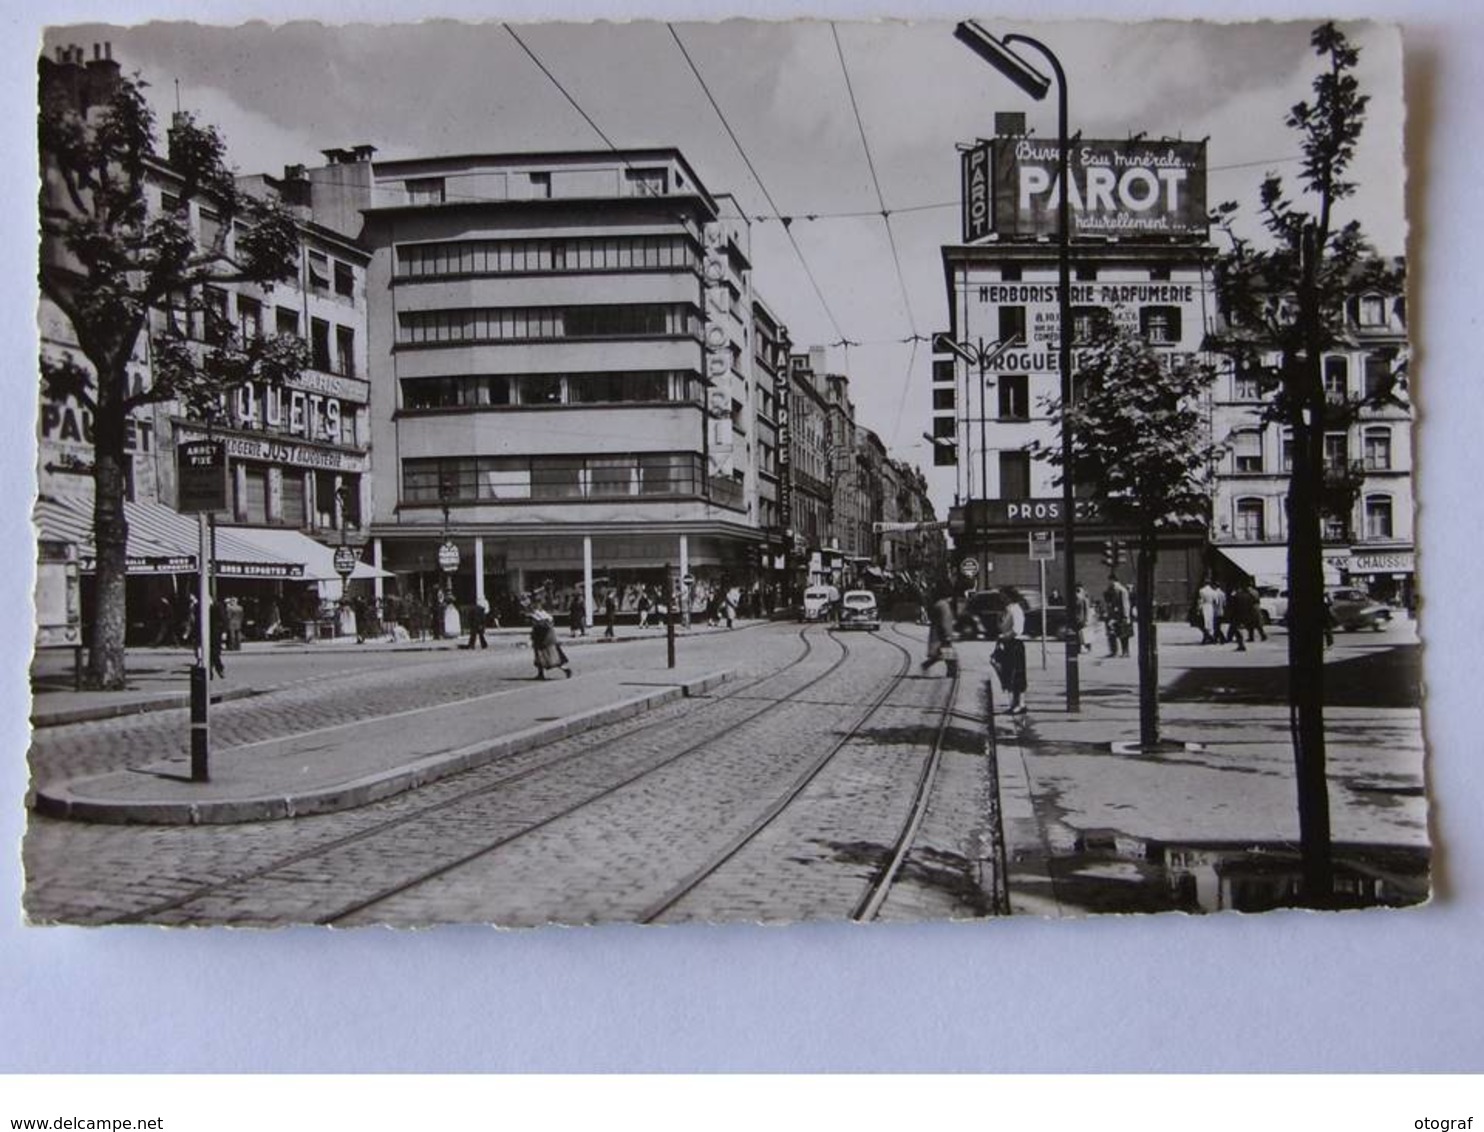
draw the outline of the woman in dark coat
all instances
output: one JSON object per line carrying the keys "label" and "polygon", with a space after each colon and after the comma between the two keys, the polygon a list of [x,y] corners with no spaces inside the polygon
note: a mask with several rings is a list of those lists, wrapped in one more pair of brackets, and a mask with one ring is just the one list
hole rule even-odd
{"label": "woman in dark coat", "polygon": [[546,679],[546,669],[560,668],[569,679],[571,675],[568,658],[561,647],[553,619],[545,610],[538,608],[531,613],[531,641],[533,656],[539,679]]}

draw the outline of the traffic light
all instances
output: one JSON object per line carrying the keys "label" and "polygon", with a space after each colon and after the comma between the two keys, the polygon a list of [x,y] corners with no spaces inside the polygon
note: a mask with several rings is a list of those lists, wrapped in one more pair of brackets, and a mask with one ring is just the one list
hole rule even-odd
{"label": "traffic light", "polygon": [[1105,566],[1111,569],[1122,564],[1125,552],[1123,544],[1120,540],[1104,540],[1102,561]]}

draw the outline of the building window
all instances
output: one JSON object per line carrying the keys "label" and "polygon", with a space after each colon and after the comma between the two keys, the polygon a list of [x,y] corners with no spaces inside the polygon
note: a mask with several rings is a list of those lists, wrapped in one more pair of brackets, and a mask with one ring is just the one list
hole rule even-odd
{"label": "building window", "polygon": [[282,507],[281,522],[288,527],[301,528],[307,526],[307,518],[305,480],[305,473],[293,468],[285,468],[282,472],[282,489],[281,493]]}
{"label": "building window", "polygon": [[1179,307],[1171,306],[1148,306],[1141,309],[1140,314],[1141,333],[1145,340],[1153,345],[1175,345],[1181,340],[1181,311]]}
{"label": "building window", "polygon": [[1028,395],[1028,377],[1024,375],[1002,375],[998,381],[998,414],[1001,420],[1025,420],[1029,418]]}
{"label": "building window", "polygon": [[1386,397],[1391,393],[1394,383],[1392,370],[1394,355],[1387,351],[1378,351],[1366,355],[1364,366],[1365,396],[1367,400],[1373,401]]}
{"label": "building window", "polygon": [[1072,308],[1074,343],[1088,343],[1099,333],[1111,325],[1111,312],[1106,308],[1098,306],[1080,306]]}
{"label": "building window", "polygon": [[200,224],[200,246],[206,250],[225,251],[223,229],[220,215],[207,209],[202,209],[199,214]]}
{"label": "building window", "polygon": [[1240,366],[1233,372],[1233,396],[1235,401],[1252,401],[1259,400],[1261,395],[1260,384],[1254,367]]}
{"label": "building window", "polygon": [[935,440],[943,439],[950,440],[955,440],[957,435],[957,422],[953,416],[940,416],[933,417],[933,436]]}
{"label": "building window", "polygon": [[665,196],[667,184],[666,170],[662,168],[656,169],[630,169],[625,170],[625,178],[630,186],[632,195],[647,196]]}
{"label": "building window", "polygon": [[400,347],[451,343],[490,342],[535,339],[670,336],[699,333],[699,328],[694,308],[685,304],[629,304],[619,305],[547,308],[484,308],[401,312],[398,317]]}
{"label": "building window", "polygon": [[413,178],[405,182],[409,203],[416,205],[440,204],[445,202],[445,178]]}
{"label": "building window", "polygon": [[1326,470],[1332,472],[1342,472],[1348,467],[1348,437],[1342,433],[1326,433],[1323,439],[1323,465]]}
{"label": "building window", "polygon": [[1342,404],[1347,401],[1349,393],[1349,365],[1348,358],[1336,356],[1324,358],[1323,373],[1323,385],[1326,399],[1331,403]]}
{"label": "building window", "polygon": [[203,337],[209,344],[220,345],[226,341],[231,327],[227,309],[228,303],[226,291],[216,287],[206,286],[203,290]]}
{"label": "building window", "polygon": [[1026,342],[1026,308],[1022,306],[999,306],[998,311],[998,341],[1002,343],[1013,341]]}
{"label": "building window", "polygon": [[454,501],[462,501],[616,497],[633,497],[641,495],[695,495],[700,483],[700,455],[693,453],[647,453],[643,454],[577,455],[551,457],[458,457],[405,460],[403,464],[403,496],[406,503],[441,503],[442,487],[446,483]]}
{"label": "building window", "polygon": [[1075,267],[1074,279],[1078,281],[1090,282],[1098,280],[1098,269],[1095,265],[1080,264]]}
{"label": "building window", "polygon": [[1172,267],[1168,264],[1156,265],[1150,267],[1148,276],[1151,281],[1168,281],[1171,279]]}
{"label": "building window", "polygon": [[331,371],[331,365],[329,341],[329,324],[323,319],[311,318],[311,367],[326,373]]}
{"label": "building window", "polygon": [[312,290],[326,292],[330,289],[331,279],[328,255],[322,252],[310,251],[308,258],[309,284]]}
{"label": "building window", "polygon": [[1294,458],[1294,440],[1291,430],[1285,430],[1282,436],[1280,446],[1280,470],[1284,473],[1292,473]]}
{"label": "building window", "polygon": [[951,387],[946,388],[934,388],[933,393],[933,408],[935,412],[944,411],[953,412],[956,408],[956,390]]}
{"label": "building window", "polygon": [[352,266],[337,260],[333,262],[334,289],[336,294],[344,297],[353,298],[354,294],[354,272]]}
{"label": "building window", "polygon": [[1364,465],[1367,470],[1383,471],[1391,469],[1391,432],[1389,428],[1381,427],[1366,428],[1363,436],[1364,452]]}
{"label": "building window", "polygon": [[1367,295],[1360,298],[1358,304],[1358,322],[1360,326],[1371,328],[1384,327],[1387,323],[1384,297]]}
{"label": "building window", "polygon": [[299,311],[280,306],[275,308],[275,320],[276,334],[282,336],[286,335],[296,337],[300,335]]}
{"label": "building window", "polygon": [[1019,265],[1005,265],[1001,267],[1000,276],[1002,281],[1010,281],[1017,282],[1022,280],[1022,267]]}
{"label": "building window", "polygon": [[353,328],[336,325],[336,351],[338,366],[336,372],[342,375],[352,377],[356,375],[355,356],[355,333]]}
{"label": "building window", "polygon": [[1238,473],[1259,473],[1263,470],[1261,432],[1256,430],[1243,430],[1233,434],[1232,439],[1234,470]]}
{"label": "building window", "polygon": [[956,383],[956,370],[955,363],[948,359],[939,359],[932,362],[932,381],[936,383]]}
{"label": "building window", "polygon": [[239,294],[236,299],[237,321],[237,329],[240,336],[245,342],[261,337],[263,332],[262,317],[262,306],[258,301]]}
{"label": "building window", "polygon": [[1246,542],[1265,541],[1266,536],[1264,523],[1265,509],[1263,500],[1254,498],[1236,500],[1235,519],[1236,523],[1235,534],[1238,540]]}
{"label": "building window", "polygon": [[237,511],[244,522],[251,524],[262,525],[267,523],[268,471],[267,466],[248,463],[244,469],[244,495],[239,498]]}
{"label": "building window", "polygon": [[1365,536],[1367,540],[1381,540],[1394,538],[1392,497],[1384,495],[1373,495],[1365,497],[1364,506]]}
{"label": "building window", "polygon": [[529,174],[530,192],[530,198],[535,199],[551,198],[552,193],[552,181],[550,172],[533,172]]}
{"label": "building window", "polygon": [[1321,526],[1321,532],[1322,540],[1328,542],[1342,542],[1349,541],[1349,529],[1347,520],[1343,515],[1326,514],[1322,517]]}
{"label": "building window", "polygon": [[1024,499],[1030,497],[1030,453],[1026,451],[1000,451],[999,456],[999,499]]}

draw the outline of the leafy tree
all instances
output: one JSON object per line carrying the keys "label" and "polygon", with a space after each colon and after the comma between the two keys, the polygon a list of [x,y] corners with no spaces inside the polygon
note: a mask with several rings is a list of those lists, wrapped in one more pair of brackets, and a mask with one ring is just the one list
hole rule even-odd
{"label": "leafy tree", "polygon": [[[271,285],[296,274],[299,240],[294,218],[277,201],[260,199],[241,192],[225,162],[225,143],[217,131],[178,114],[170,132],[168,162],[155,152],[155,118],[144,97],[142,80],[120,77],[115,70],[82,72],[81,65],[41,60],[39,139],[42,175],[40,292],[69,319],[82,361],[69,352],[41,359],[41,383],[47,396],[74,399],[93,415],[96,573],[88,679],[95,687],[123,687],[127,528],[125,513],[126,431],[131,412],[152,402],[182,401],[188,409],[208,407],[248,376],[274,377],[303,365],[291,342],[271,339],[246,342],[222,327],[202,288],[239,281]],[[212,343],[187,343],[179,332],[162,334],[154,344],[151,383],[130,380],[129,367],[154,310],[167,307],[202,320]],[[217,222],[209,234],[192,225],[191,202],[209,207]],[[169,208],[150,207],[150,187],[163,186],[176,203]]]}
{"label": "leafy tree", "polygon": [[[1323,440],[1326,430],[1347,426],[1358,407],[1326,397],[1322,367],[1323,353],[1346,344],[1345,302],[1361,289],[1395,292],[1401,287],[1400,269],[1377,258],[1356,221],[1340,224],[1335,211],[1358,187],[1348,176],[1369,103],[1354,75],[1360,53],[1334,25],[1326,22],[1311,33],[1310,42],[1323,67],[1312,83],[1313,100],[1298,102],[1284,122],[1298,134],[1303,158],[1299,180],[1309,211],[1290,198],[1280,177],[1269,174],[1260,188],[1259,219],[1272,243],[1262,249],[1233,230],[1239,206],[1231,201],[1218,206],[1211,218],[1230,240],[1230,250],[1217,262],[1215,281],[1226,328],[1212,343],[1268,392],[1267,418],[1292,431],[1292,469],[1288,492],[1289,666],[1304,885],[1308,903],[1325,903],[1332,893],[1324,718],[1322,515],[1353,505],[1355,486],[1346,475],[1326,475]],[[1402,364],[1370,396],[1371,401],[1396,400],[1406,378]]]}
{"label": "leafy tree", "polygon": [[[1072,406],[1063,406],[1058,398],[1044,402],[1058,433],[1070,426],[1074,482],[1090,485],[1105,514],[1139,531],[1135,594],[1140,705],[1140,743],[1150,749],[1159,743],[1157,637],[1154,616],[1154,581],[1160,532],[1208,523],[1210,510],[1208,472],[1220,449],[1209,441],[1200,403],[1214,376],[1211,367],[1187,354],[1160,353],[1136,333],[1104,319],[1079,355]],[[1060,444],[1039,446],[1038,455],[1061,468]]]}

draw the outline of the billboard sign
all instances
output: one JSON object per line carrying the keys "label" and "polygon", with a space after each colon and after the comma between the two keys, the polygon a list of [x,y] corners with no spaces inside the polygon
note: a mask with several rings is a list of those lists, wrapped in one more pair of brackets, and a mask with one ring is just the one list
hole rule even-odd
{"label": "billboard sign", "polygon": [[[1207,239],[1205,142],[1083,139],[1074,142],[1069,155],[1070,205],[1073,237],[1170,238]],[[1002,237],[1023,238],[1055,235],[1060,197],[1057,183],[1058,145],[1055,139],[1021,137],[995,139],[993,159],[993,229]],[[966,176],[965,219],[970,217],[970,201]]]}
{"label": "billboard sign", "polygon": [[184,513],[221,511],[227,507],[227,466],[225,446],[222,442],[206,440],[177,444],[178,510]]}
{"label": "billboard sign", "polygon": [[961,153],[962,198],[963,206],[963,242],[972,243],[992,233],[991,185],[992,181],[991,147],[989,142],[982,142]]}

